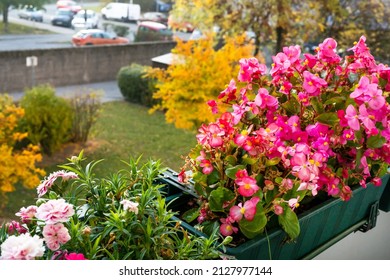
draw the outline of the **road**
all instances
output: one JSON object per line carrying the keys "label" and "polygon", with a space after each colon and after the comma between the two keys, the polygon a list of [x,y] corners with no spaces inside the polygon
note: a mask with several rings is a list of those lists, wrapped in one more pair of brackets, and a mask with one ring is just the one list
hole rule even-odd
{"label": "road", "polygon": [[[56,9],[55,4],[49,4],[44,6],[45,10],[43,23],[35,22],[18,18],[17,14],[18,10],[11,10],[9,14],[9,20],[10,22],[47,30],[53,32],[53,34],[41,35],[4,35],[0,36],[0,51],[17,50],[40,49],[58,48],[69,47],[73,47],[71,43],[71,38],[76,31],[70,28],[55,26],[51,25],[51,20],[55,13]],[[106,21],[101,18],[99,25],[99,28],[112,32],[114,25],[120,25],[129,28],[129,34],[128,36],[131,42],[136,32],[137,27],[137,23],[124,23],[112,21]],[[176,32],[175,35],[183,39],[188,39],[191,34],[180,32]],[[84,3],[85,8],[98,6],[100,3]]]}

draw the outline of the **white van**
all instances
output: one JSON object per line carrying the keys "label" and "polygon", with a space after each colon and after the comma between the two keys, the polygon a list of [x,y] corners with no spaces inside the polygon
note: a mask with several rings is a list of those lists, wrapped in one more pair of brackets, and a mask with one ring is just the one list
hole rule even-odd
{"label": "white van", "polygon": [[140,5],[136,4],[116,3],[108,3],[101,11],[101,12],[103,19],[107,19],[125,21],[137,21],[140,19],[141,13],[141,9]]}

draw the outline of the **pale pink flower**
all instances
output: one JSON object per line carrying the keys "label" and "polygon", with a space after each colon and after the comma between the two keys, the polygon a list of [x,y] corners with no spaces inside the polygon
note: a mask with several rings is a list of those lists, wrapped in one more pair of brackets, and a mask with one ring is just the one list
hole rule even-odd
{"label": "pale pink flower", "polygon": [[58,223],[56,224],[48,224],[44,226],[43,231],[43,235],[47,246],[50,250],[54,251],[59,249],[61,245],[67,243],[71,238],[69,234],[68,230],[62,223]]}
{"label": "pale pink flower", "polygon": [[37,235],[31,236],[27,233],[16,236],[13,235],[9,237],[2,243],[0,249],[1,249],[1,253],[0,260],[31,260],[43,256],[45,249],[43,243],[43,239],[39,238]]}
{"label": "pale pink flower", "polygon": [[22,222],[25,223],[30,223],[35,216],[35,215],[37,211],[38,207],[34,205],[30,206],[26,207],[28,208],[22,207],[15,215],[20,217]]}
{"label": "pale pink flower", "polygon": [[65,181],[70,179],[74,179],[78,178],[78,175],[76,173],[63,170],[61,170],[50,174],[45,180],[41,182],[39,186],[37,188],[38,197],[40,197],[44,195],[52,186],[56,180],[56,179],[60,177]]}
{"label": "pale pink flower", "polygon": [[288,200],[288,204],[291,209],[294,210],[295,210],[295,208],[299,207],[299,203],[298,202],[300,197],[298,196],[297,198],[293,198]]}
{"label": "pale pink flower", "polygon": [[283,214],[284,210],[283,207],[277,204],[275,205],[274,206],[274,212],[276,215],[280,215]]}
{"label": "pale pink flower", "polygon": [[138,214],[139,208],[138,210],[138,206],[139,204],[135,202],[133,202],[129,200],[124,199],[119,203],[123,205],[123,209],[126,211],[132,212],[136,214]]}
{"label": "pale pink flower", "polygon": [[357,112],[354,106],[353,105],[349,105],[346,110],[346,114],[345,117],[347,121],[349,126],[354,130],[360,130],[360,125],[359,120],[357,114]]}
{"label": "pale pink flower", "polygon": [[36,215],[35,215],[37,219],[45,221],[46,224],[55,224],[61,222],[65,222],[69,221],[69,218],[75,213],[73,205],[66,203],[64,199],[59,199],[57,200],[50,200],[47,202],[43,204],[38,207]]}

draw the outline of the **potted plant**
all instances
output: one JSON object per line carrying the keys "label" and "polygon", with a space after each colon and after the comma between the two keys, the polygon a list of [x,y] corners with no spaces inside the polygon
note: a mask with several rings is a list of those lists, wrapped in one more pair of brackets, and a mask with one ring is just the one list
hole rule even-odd
{"label": "potted plant", "polygon": [[[189,210],[181,217],[187,222],[197,224],[194,228],[183,221],[190,231],[206,235],[214,228],[219,228],[221,234],[232,239],[230,253],[241,258],[300,258],[349,231],[356,230],[356,225],[367,220],[371,206],[379,201],[388,181],[387,171],[390,160],[390,127],[389,113],[390,67],[377,63],[365,43],[366,39],[363,35],[345,57],[340,57],[337,51],[337,42],[330,37],[320,44],[315,55],[302,54],[299,46],[284,47],[282,52],[272,57],[274,62],[270,70],[254,58],[240,60],[240,69],[237,79],[232,79],[216,100],[208,101],[211,110],[219,116],[215,122],[201,126],[197,135],[198,144],[191,151],[179,176],[180,181],[192,186],[198,197],[195,204],[191,199]],[[376,217],[377,209],[373,211],[372,218]],[[390,204],[382,200],[381,204]]]}
{"label": "potted plant", "polygon": [[44,179],[37,188],[38,198],[36,204],[24,207],[16,214],[21,220],[4,224],[0,229],[0,259],[51,259],[74,260],[91,259],[95,260],[156,259],[211,259],[220,257],[220,245],[216,245],[216,233],[210,238],[199,237],[189,234],[177,223],[171,220],[174,213],[168,209],[164,199],[160,192],[162,185],[155,182],[163,169],[158,161],[149,161],[141,165],[139,159],[129,161],[124,169],[105,178],[97,178],[92,171],[99,161],[84,164],[83,153],[76,157],[72,157],[69,163],[61,166],[62,170],[54,172]]}

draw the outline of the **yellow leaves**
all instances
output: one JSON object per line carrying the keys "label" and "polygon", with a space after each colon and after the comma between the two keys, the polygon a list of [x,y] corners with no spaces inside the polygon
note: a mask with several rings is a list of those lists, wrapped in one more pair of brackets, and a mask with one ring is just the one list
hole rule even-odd
{"label": "yellow leaves", "polygon": [[167,122],[174,123],[176,127],[187,129],[197,129],[202,123],[214,121],[217,117],[211,113],[206,101],[217,98],[219,94],[229,82],[232,77],[237,76],[239,69],[239,59],[246,57],[250,57],[253,50],[253,45],[245,43],[245,35],[229,38],[225,38],[225,44],[221,49],[215,50],[216,41],[211,34],[206,34],[206,39],[196,40],[185,42],[179,40],[176,47],[173,52],[179,59],[165,70],[158,70],[148,74],[158,79],[157,91],[154,95],[154,98],[162,100],[160,104],[151,110],[164,110]]}
{"label": "yellow leaves", "polygon": [[27,133],[17,131],[19,121],[24,117],[24,110],[18,107],[6,98],[0,98],[0,182],[0,197],[4,194],[15,190],[14,185],[20,181],[26,188],[34,188],[40,183],[40,177],[45,175],[44,170],[36,167],[36,163],[42,160],[39,147],[34,145],[30,145],[22,149],[14,149],[15,144],[27,137]]}

